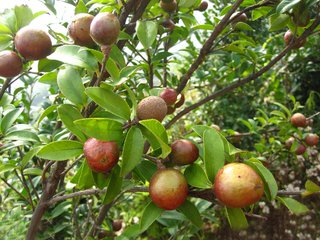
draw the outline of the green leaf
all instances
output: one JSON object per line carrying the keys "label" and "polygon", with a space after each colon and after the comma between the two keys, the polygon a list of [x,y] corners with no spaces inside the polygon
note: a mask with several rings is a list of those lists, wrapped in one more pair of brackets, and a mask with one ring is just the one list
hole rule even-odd
{"label": "green leaf", "polygon": [[43,173],[41,169],[37,168],[26,168],[28,169],[24,169],[23,172],[25,175],[31,175],[42,176],[42,172]]}
{"label": "green leaf", "polygon": [[82,189],[87,189],[92,187],[95,183],[92,171],[89,167],[85,159],[76,173],[71,180],[71,184],[72,183],[76,184],[77,188]]}
{"label": "green leaf", "polygon": [[246,23],[242,22],[238,22],[235,26],[235,29],[239,30],[243,30],[252,31],[254,30],[251,26]]}
{"label": "green leaf", "polygon": [[104,194],[103,204],[107,204],[112,202],[117,195],[121,192],[121,190],[123,179],[120,175],[120,168],[117,164],[113,169],[111,173],[111,176],[109,184],[105,195]]}
{"label": "green leaf", "polygon": [[38,152],[37,156],[41,158],[49,160],[58,161],[66,160],[79,156],[83,151],[83,145],[77,141],[63,140],[62,141],[58,141],[50,143],[46,145]]}
{"label": "green leaf", "polygon": [[57,79],[58,73],[56,72],[49,72],[47,73],[46,73],[39,78],[38,82],[45,84],[53,85],[53,86],[57,84]]}
{"label": "green leaf", "polygon": [[319,186],[310,180],[307,180],[305,184],[305,189],[306,189],[301,195],[304,197],[311,195],[314,193],[320,192],[320,186]]}
{"label": "green leaf", "polygon": [[271,172],[265,167],[264,166],[259,160],[255,159],[250,159],[245,161],[245,163],[251,167],[259,174],[262,179],[264,183],[264,189],[268,199],[271,201],[271,200],[275,199],[276,196],[278,191],[278,187],[275,179]]}
{"label": "green leaf", "polygon": [[283,13],[288,11],[290,10],[296,5],[302,1],[303,0],[282,0],[277,7],[276,11],[279,13]]}
{"label": "green leaf", "polygon": [[102,118],[88,118],[84,119],[81,119],[74,121],[75,126],[76,126],[85,134],[90,137],[105,141],[115,141],[120,145],[121,145],[123,138],[122,123],[119,122],[112,119]]}
{"label": "green leaf", "polygon": [[239,230],[244,229],[248,227],[248,223],[244,213],[243,212],[241,208],[229,208],[225,207],[226,215],[231,228],[234,230]]}
{"label": "green leaf", "polygon": [[21,5],[19,6],[15,6],[14,8],[17,24],[18,29],[19,29],[29,24],[33,19],[33,14],[31,9],[26,5]]}
{"label": "green leaf", "polygon": [[80,112],[75,106],[68,104],[63,104],[58,107],[58,110],[59,116],[64,125],[80,140],[83,142],[87,141],[86,140],[86,137],[78,127],[74,123],[74,121],[81,119],[83,119],[83,117]]}
{"label": "green leaf", "polygon": [[8,130],[21,114],[23,112],[23,108],[16,108],[18,109],[14,109],[7,113],[6,114],[3,118],[1,122],[1,131],[4,135],[5,134],[7,130]]}
{"label": "green leaf", "polygon": [[134,170],[136,174],[140,176],[141,180],[143,180],[150,181],[150,180],[153,175],[157,170],[157,168],[156,164],[148,160],[142,160],[140,164],[136,166],[135,170]]}
{"label": "green leaf", "polygon": [[82,1],[84,0],[79,0],[78,3],[75,8],[75,14],[82,13],[87,13],[88,11],[86,7],[86,4]]}
{"label": "green leaf", "polygon": [[38,71],[41,72],[51,72],[53,71],[59,67],[63,64],[61,61],[56,60],[52,60],[45,58],[38,60]]}
{"label": "green leaf", "polygon": [[5,139],[8,140],[16,140],[25,141],[36,142],[40,142],[38,135],[33,132],[26,130],[17,130],[19,131],[14,131],[9,133],[5,135]]}
{"label": "green leaf", "polygon": [[188,184],[194,187],[208,189],[206,188],[211,188],[212,186],[211,182],[208,179],[204,171],[200,165],[194,163],[186,168],[184,172],[184,174],[187,180]]}
{"label": "green leaf", "polygon": [[141,162],[143,153],[144,145],[144,141],[143,136],[139,128],[135,127],[131,127],[127,134],[124,144],[123,149],[122,158],[122,162],[121,175],[122,177],[126,175],[132,170]]}
{"label": "green leaf", "polygon": [[35,147],[33,148],[24,155],[22,160],[20,164],[21,164],[22,169],[26,167],[26,166],[38,152],[41,148],[42,147]]}
{"label": "green leaf", "polygon": [[214,180],[215,176],[219,170],[219,169],[223,167],[225,161],[224,152],[224,145],[222,140],[219,134],[213,129],[209,129],[204,132],[203,136],[204,152],[204,161],[206,173],[208,177],[208,178],[212,183]]}
{"label": "green leaf", "polygon": [[137,28],[136,30],[138,38],[141,43],[144,47],[146,49],[150,48],[155,40],[157,35],[158,29],[158,25],[156,22],[152,21],[138,21],[137,24]]}
{"label": "green leaf", "polygon": [[273,7],[269,7],[270,6],[266,7],[261,7],[257,9],[254,9],[252,12],[251,17],[252,21],[254,21],[262,17],[267,15],[272,9],[273,11]]}
{"label": "green leaf", "polygon": [[106,69],[109,74],[110,74],[111,78],[114,82],[118,82],[120,78],[120,72],[118,67],[114,60],[113,60],[110,58],[109,58],[106,64]]}
{"label": "green leaf", "polygon": [[290,212],[297,215],[305,213],[309,211],[309,209],[303,204],[294,199],[285,197],[279,197],[279,195],[276,199],[278,200],[289,209]]}
{"label": "green leaf", "polygon": [[0,174],[10,171],[16,168],[15,164],[8,163],[6,164],[2,164],[2,162],[0,162]]}
{"label": "green leaf", "polygon": [[0,33],[1,35],[6,34],[8,34],[9,37],[9,34],[12,34],[12,32],[9,27],[2,23],[0,23]]}
{"label": "green leaf", "polygon": [[145,208],[144,207],[143,213],[141,218],[140,227],[141,232],[142,232],[148,229],[154,221],[156,221],[164,211],[163,209],[157,207],[153,202],[149,202]]}
{"label": "green leaf", "polygon": [[280,14],[274,13],[276,14],[271,15],[269,19],[269,24],[270,26],[269,31],[277,31],[282,29],[285,28],[290,19],[288,15],[284,14]]}
{"label": "green leaf", "polygon": [[57,105],[52,105],[50,106],[43,111],[40,116],[38,120],[37,121],[37,125],[38,127],[40,123],[44,118],[57,109]]}
{"label": "green leaf", "polygon": [[7,49],[11,44],[13,39],[12,36],[8,35],[0,35],[0,51]]}
{"label": "green leaf", "polygon": [[[158,121],[154,119],[147,119],[149,120],[145,120],[139,121],[140,125],[140,128],[144,136],[147,138],[151,145],[154,150],[156,150],[160,147],[162,151],[160,157],[163,158],[167,157],[171,151],[171,147],[169,146],[168,145],[168,138],[166,130],[162,124]],[[145,128],[141,128],[142,125]]]}
{"label": "green leaf", "polygon": [[60,70],[57,76],[57,81],[59,88],[66,98],[75,104],[84,105],[86,102],[86,96],[84,92],[85,90],[84,85],[83,85],[79,71],[72,67],[68,66],[67,65],[64,69],[60,69]]}
{"label": "green leaf", "polygon": [[106,110],[117,116],[118,116],[126,120],[130,120],[130,108],[126,101],[121,97],[117,94],[112,91],[111,90],[98,87],[92,87],[86,89],[86,94],[95,102],[100,106]]}
{"label": "green leaf", "polygon": [[178,208],[178,211],[184,214],[193,224],[199,228],[202,228],[203,224],[203,222],[201,218],[201,216],[198,209],[197,208],[194,204],[187,200]]}
{"label": "green leaf", "polygon": [[94,71],[98,69],[98,64],[93,54],[87,49],[86,48],[74,45],[64,45],[66,46],[61,46],[56,48],[55,52],[48,56],[48,59],[55,60],[68,64],[79,67],[84,68],[90,71]]}
{"label": "green leaf", "polygon": [[182,8],[189,8],[193,6],[197,1],[198,0],[180,0],[178,6]]}

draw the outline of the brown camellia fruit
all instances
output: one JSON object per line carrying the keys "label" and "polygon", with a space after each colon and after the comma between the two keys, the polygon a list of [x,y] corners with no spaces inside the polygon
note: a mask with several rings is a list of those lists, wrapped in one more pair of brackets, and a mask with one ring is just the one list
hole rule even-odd
{"label": "brown camellia fruit", "polygon": [[238,13],[239,15],[239,12],[235,12],[231,15],[230,19],[232,19],[232,24],[235,24],[239,22],[246,22],[248,19],[247,15],[244,13],[243,13],[237,17],[235,18],[234,18]]}
{"label": "brown camellia fruit", "polygon": [[308,134],[305,138],[305,143],[309,146],[314,146],[318,145],[319,141],[319,136],[317,134],[313,134],[312,133]]}
{"label": "brown camellia fruit", "polygon": [[103,12],[98,14],[97,14],[92,21],[90,27],[90,34],[94,41],[100,45],[111,45],[116,42],[117,39],[120,32],[120,23],[118,19],[114,14],[107,12]]}
{"label": "brown camellia fruit", "polygon": [[184,94],[180,93],[180,98],[176,104],[175,103],[175,108],[179,108],[180,107],[184,104],[185,100],[185,98]]}
{"label": "brown camellia fruit", "polygon": [[187,182],[183,174],[179,171],[175,169],[172,168],[168,169],[162,169],[157,171],[152,177],[150,181],[149,190],[150,196],[154,204],[163,209],[168,210],[173,210],[177,208],[182,205],[187,197],[188,193],[188,187]]}
{"label": "brown camellia fruit", "polygon": [[303,114],[299,113],[294,113],[296,114],[293,114],[290,120],[292,125],[296,127],[305,127],[307,123],[307,119],[306,118]]}
{"label": "brown camellia fruit", "polygon": [[301,47],[306,43],[306,39],[304,39],[298,42],[297,40],[296,42],[296,38],[290,30],[288,30],[284,35],[284,41],[286,45],[288,45],[293,41],[295,42],[293,46],[293,49],[297,49]]}
{"label": "brown camellia fruit", "polygon": [[46,57],[51,54],[52,50],[52,43],[50,38],[48,34],[42,30],[34,28],[35,27],[30,26],[26,26],[26,27],[21,28],[17,33],[14,40],[14,43],[17,50],[25,59],[30,60],[38,60]]}
{"label": "brown camellia fruit", "polygon": [[138,119],[142,120],[151,119],[155,119],[161,122],[163,120],[167,113],[167,105],[165,101],[160,97],[156,96],[150,96],[145,98],[140,101],[137,107],[137,115]]}
{"label": "brown camellia fruit", "polygon": [[295,140],[295,138],[293,137],[288,138],[285,142],[285,147],[288,149],[290,149]]}
{"label": "brown camellia fruit", "polygon": [[170,2],[165,1],[161,0],[160,3],[160,7],[165,11],[171,13],[171,12],[175,12],[177,8],[177,4],[176,0],[174,0]]}
{"label": "brown camellia fruit", "polygon": [[202,1],[198,7],[197,10],[201,11],[202,12],[206,11],[206,10],[208,7],[208,2],[206,1]]}
{"label": "brown camellia fruit", "polygon": [[167,106],[167,115],[173,114],[176,108],[174,107],[176,106]]}
{"label": "brown camellia fruit", "polygon": [[3,77],[9,78],[17,76],[23,69],[23,63],[21,58],[13,51],[6,50],[0,52],[0,76]]}
{"label": "brown camellia fruit", "polygon": [[218,172],[215,178],[214,189],[215,196],[222,202],[225,206],[233,208],[242,208],[250,205],[260,200],[262,196],[264,191],[264,187],[263,182],[261,178],[252,168],[247,165],[243,163],[230,163],[221,168]]}
{"label": "brown camellia fruit", "polygon": [[175,104],[176,100],[177,102],[177,97],[178,95],[176,91],[176,90],[169,88],[164,89],[162,92],[161,92],[159,96],[165,101],[167,105],[171,105]]}
{"label": "brown camellia fruit", "polygon": [[116,220],[113,220],[112,223],[112,227],[113,231],[117,232],[118,231],[122,229],[122,225],[123,221],[120,219]]}
{"label": "brown camellia fruit", "polygon": [[98,172],[105,173],[112,169],[117,163],[119,159],[119,149],[117,143],[113,141],[104,141],[98,140],[94,138],[89,138],[85,143],[83,148],[84,152],[84,155],[90,168],[94,171]]}
{"label": "brown camellia fruit", "polygon": [[170,19],[168,19],[170,18],[166,19],[161,22],[161,25],[165,28],[169,29],[169,31],[173,31],[175,27],[175,23]]}
{"label": "brown camellia fruit", "polygon": [[90,27],[91,23],[93,20],[94,16],[86,13],[80,13],[76,15],[75,15],[70,24],[68,28],[68,32],[70,36],[74,41],[75,44],[77,45],[89,47],[93,46],[95,43],[91,37],[90,34]]}
{"label": "brown camellia fruit", "polygon": [[306,146],[302,144],[300,144],[296,150],[295,153],[296,155],[300,155],[304,154],[306,150]]}
{"label": "brown camellia fruit", "polygon": [[192,142],[188,140],[182,139],[174,141],[171,145],[171,150],[172,150],[169,156],[170,160],[175,164],[180,165],[184,165],[191,164],[195,161],[196,161],[199,156],[199,150],[197,146]]}

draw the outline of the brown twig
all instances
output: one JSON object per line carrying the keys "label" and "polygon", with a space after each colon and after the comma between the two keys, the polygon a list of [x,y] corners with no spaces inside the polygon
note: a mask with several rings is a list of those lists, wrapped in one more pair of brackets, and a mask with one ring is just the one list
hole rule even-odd
{"label": "brown twig", "polygon": [[0,177],[1,180],[9,187],[15,192],[19,195],[19,197],[27,202],[31,205],[30,200],[25,197],[12,185],[8,182],[4,178]]}

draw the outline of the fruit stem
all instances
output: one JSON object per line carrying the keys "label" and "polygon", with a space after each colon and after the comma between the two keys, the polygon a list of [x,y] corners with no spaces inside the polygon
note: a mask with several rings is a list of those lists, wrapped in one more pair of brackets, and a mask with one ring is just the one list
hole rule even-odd
{"label": "fruit stem", "polygon": [[308,117],[307,119],[311,119],[320,114],[320,112],[318,112]]}
{"label": "fruit stem", "polygon": [[101,67],[100,72],[99,78],[98,79],[95,85],[97,86],[101,85],[99,84],[105,79],[103,79],[107,71],[106,68],[106,64],[109,58],[110,53],[111,51],[111,47],[112,49],[111,45],[107,45],[105,46],[101,46],[101,50],[104,55],[104,56]]}

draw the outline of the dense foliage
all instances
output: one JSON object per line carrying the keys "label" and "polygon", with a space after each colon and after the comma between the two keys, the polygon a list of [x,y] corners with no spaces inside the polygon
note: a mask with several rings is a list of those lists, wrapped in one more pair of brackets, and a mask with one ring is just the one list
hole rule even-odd
{"label": "dense foliage", "polygon": [[[191,0],[90,0],[69,0],[59,1],[39,0],[43,7],[38,13],[27,5],[17,6],[0,13],[0,239],[240,239],[317,239],[320,235],[319,227],[320,160],[319,149],[320,117],[320,24],[320,0],[265,0],[209,1]],[[231,204],[222,197],[215,182],[223,167],[230,162],[246,164],[255,173],[247,176],[258,182],[252,189],[252,182],[243,181],[250,193],[224,191],[234,197]],[[240,174],[228,182],[228,190],[242,182]],[[62,6],[72,11],[77,18],[60,16]],[[304,114],[303,124],[298,126],[293,118],[295,112]],[[48,21],[46,29],[37,30],[37,24]],[[289,28],[293,37],[288,40],[284,35]],[[219,180],[219,189],[223,189],[224,180]],[[233,207],[239,198],[241,208]],[[246,196],[255,194],[256,198],[247,200]],[[55,23],[49,23],[48,16],[54,19]]]}

